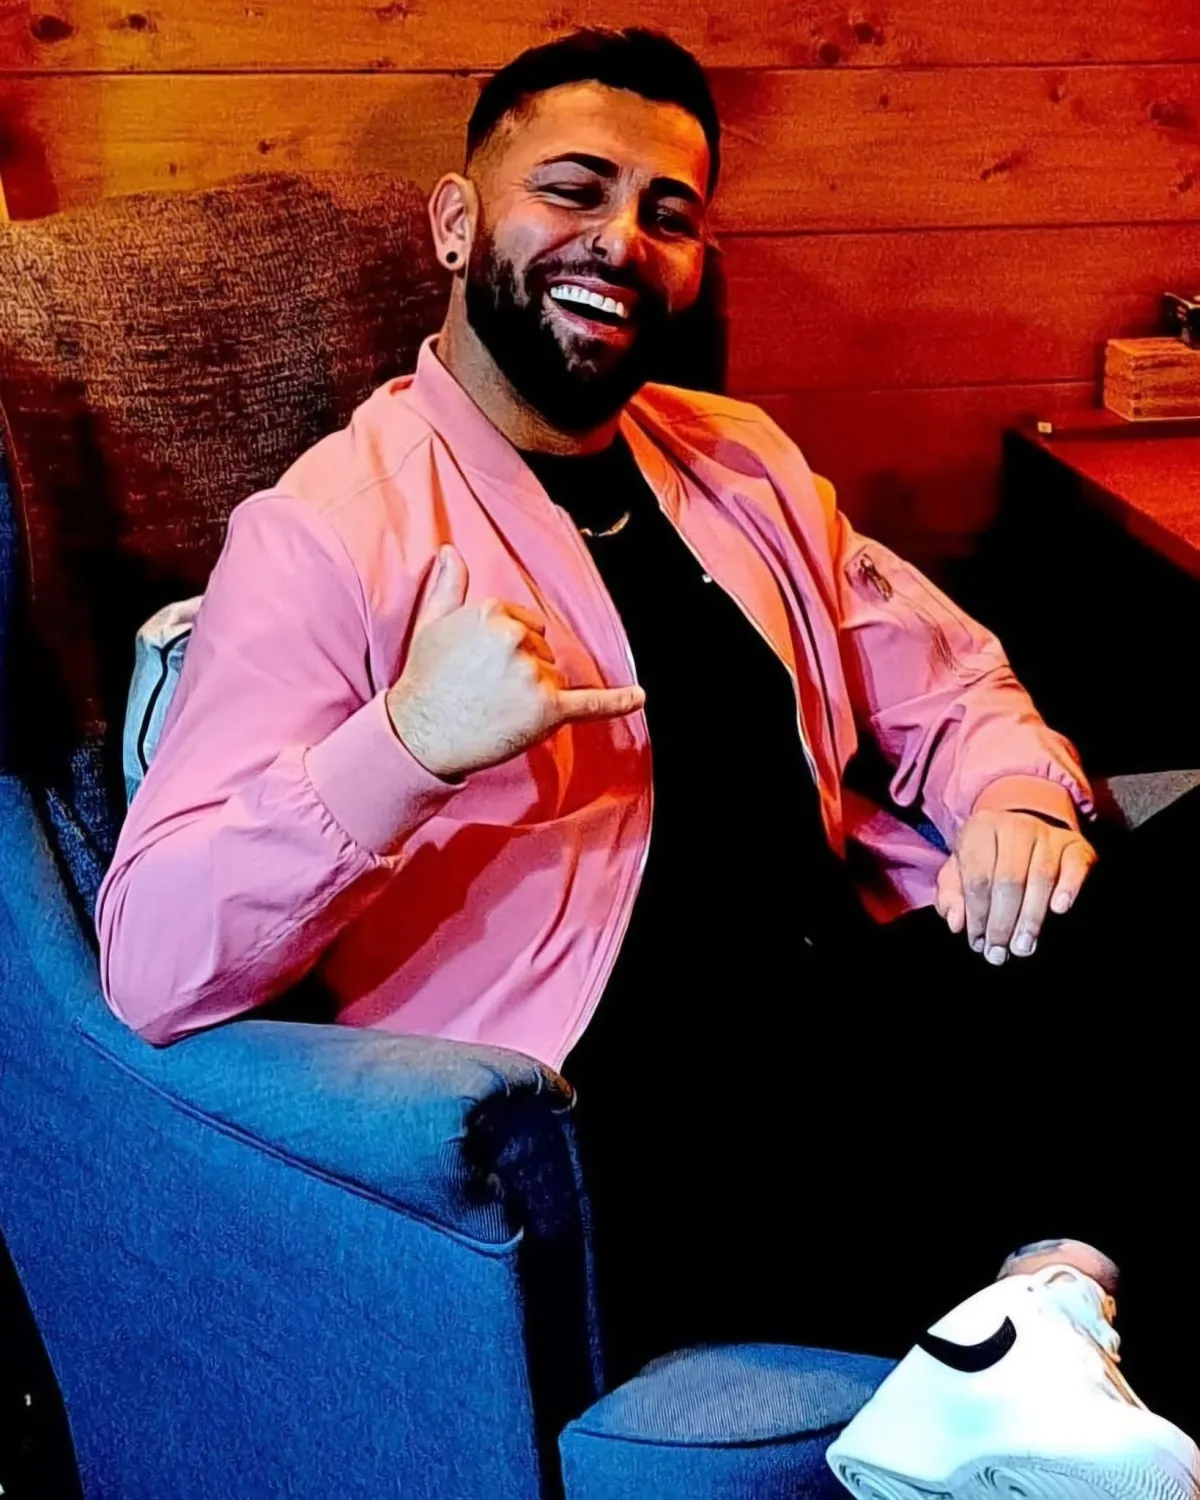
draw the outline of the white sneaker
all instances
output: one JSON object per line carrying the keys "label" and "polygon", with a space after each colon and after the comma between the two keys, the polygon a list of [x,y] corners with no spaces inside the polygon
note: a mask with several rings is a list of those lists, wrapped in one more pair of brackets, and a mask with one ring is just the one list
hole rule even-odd
{"label": "white sneaker", "polygon": [[1129,1500],[1200,1500],[1200,1452],[1188,1435],[1144,1407],[1117,1369],[1119,1337],[1112,1325],[1115,1303],[1096,1282],[1069,1265],[1053,1265],[998,1281],[956,1308],[919,1341],[830,1448],[827,1460],[840,1481],[863,1500]]}

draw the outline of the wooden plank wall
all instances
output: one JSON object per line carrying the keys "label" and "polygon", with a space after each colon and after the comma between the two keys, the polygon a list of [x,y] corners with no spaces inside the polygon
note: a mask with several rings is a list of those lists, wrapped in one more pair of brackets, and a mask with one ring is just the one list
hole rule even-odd
{"label": "wooden plank wall", "polygon": [[991,513],[1001,428],[1021,414],[1094,404],[1104,338],[1154,331],[1162,288],[1200,286],[1200,4],[1195,0],[1012,0],[1006,5],[963,5],[960,0],[596,0],[151,0],[0,0],[0,174],[12,218],[37,216],[112,193],[203,184],[258,167],[392,169],[428,184],[460,158],[463,129],[479,78],[526,46],[585,22],[667,26],[711,67],[727,130],[727,168],[718,206],[731,287],[733,390],[764,403],[838,483],[851,514],[929,563],[966,554]]}

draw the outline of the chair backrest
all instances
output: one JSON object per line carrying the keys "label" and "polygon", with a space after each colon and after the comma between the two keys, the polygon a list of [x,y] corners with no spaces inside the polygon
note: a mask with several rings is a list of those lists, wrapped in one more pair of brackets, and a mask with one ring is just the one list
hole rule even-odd
{"label": "chair backrest", "polygon": [[58,706],[62,745],[105,733],[120,721],[136,625],[168,600],[201,591],[220,548],[230,508],[248,494],[271,483],[306,447],[342,423],[376,384],[413,366],[418,344],[439,322],[447,290],[430,248],[424,197],[413,185],[380,176],[335,181],[264,173],[196,193],[139,195],[0,229],[0,400],[21,535],[36,704]]}

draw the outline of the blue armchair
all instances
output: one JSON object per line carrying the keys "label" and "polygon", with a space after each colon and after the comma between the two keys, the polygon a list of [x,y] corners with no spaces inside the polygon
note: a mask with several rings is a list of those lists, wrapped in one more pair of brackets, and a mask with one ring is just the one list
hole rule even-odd
{"label": "blue armchair", "polygon": [[85,1495],[154,1500],[231,1495],[534,1497],[557,1494],[555,1443],[560,1429],[600,1392],[583,1228],[585,1212],[572,1150],[566,1086],[530,1060],[504,1052],[282,1020],[246,1021],[155,1052],[110,1017],[99,994],[95,956],[35,796],[14,776],[0,777],[0,1222],[61,1384]]}

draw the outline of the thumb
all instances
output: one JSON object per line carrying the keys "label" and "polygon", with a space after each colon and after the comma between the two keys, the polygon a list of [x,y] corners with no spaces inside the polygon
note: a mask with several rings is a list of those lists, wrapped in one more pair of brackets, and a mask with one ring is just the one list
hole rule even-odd
{"label": "thumb", "polygon": [[461,555],[453,545],[448,544],[439,548],[425,585],[417,611],[416,624],[417,629],[444,617],[462,606],[466,597],[468,578],[467,567]]}
{"label": "thumb", "polygon": [[942,867],[937,879],[936,908],[954,934],[962,931],[965,924],[966,906],[960,866],[956,855],[951,855]]}

